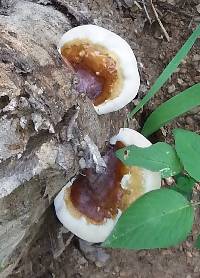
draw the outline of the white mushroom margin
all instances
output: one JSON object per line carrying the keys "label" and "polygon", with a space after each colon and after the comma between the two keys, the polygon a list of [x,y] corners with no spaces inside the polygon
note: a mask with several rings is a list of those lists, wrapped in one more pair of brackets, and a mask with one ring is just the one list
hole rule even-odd
{"label": "white mushroom margin", "polygon": [[[117,141],[118,141],[122,142],[125,146],[134,145],[143,148],[148,147],[152,145],[150,141],[137,131],[127,128],[121,128],[118,134],[110,139],[110,144],[115,145]],[[144,181],[144,193],[148,192],[152,190],[159,189],[161,186],[161,176],[160,172],[153,172],[149,170],[145,169],[142,169]],[[124,187],[123,185],[122,183],[122,187]]]}
{"label": "white mushroom margin", "polygon": [[83,25],[71,29],[63,35],[58,45],[58,50],[61,55],[61,50],[64,45],[75,40],[89,40],[94,44],[98,44],[103,46],[111,53],[115,54],[118,59],[123,80],[122,86],[119,95],[115,98],[111,100],[107,100],[103,103],[94,107],[96,111],[99,115],[108,113],[119,110],[125,106],[134,99],[138,92],[140,84],[140,78],[138,70],[137,63],[135,56],[131,48],[127,42],[118,35],[104,28],[94,25]]}
{"label": "white mushroom margin", "polygon": [[63,225],[65,227],[73,233],[78,237],[89,242],[94,243],[104,242],[113,229],[118,220],[121,215],[121,211],[120,210],[115,218],[116,219],[106,219],[103,224],[90,224],[83,215],[81,218],[76,218],[71,214],[66,205],[64,200],[65,190],[67,188],[71,186],[73,184],[70,182],[65,185],[57,196],[54,201],[54,203],[56,214],[58,218]]}
{"label": "white mushroom margin", "polygon": [[[72,215],[66,205],[64,197],[65,189],[71,186],[74,180],[70,181],[62,189],[55,199],[54,203],[56,214],[61,223],[68,229],[77,236],[89,242],[96,243],[103,242],[109,235],[113,229],[117,222],[122,212],[119,209],[117,216],[113,219],[105,219],[103,224],[93,224],[88,222],[84,216],[77,218]],[[151,145],[151,144],[144,136],[137,132],[131,129],[125,128],[121,128],[118,134],[110,139],[110,143],[114,145],[117,141],[121,141],[125,146],[131,145],[135,145],[139,147],[147,147]],[[156,172],[152,172],[143,168],[144,178],[144,182],[145,192],[143,193],[160,188],[161,184],[161,177],[160,173]],[[124,176],[125,180],[128,178]]]}

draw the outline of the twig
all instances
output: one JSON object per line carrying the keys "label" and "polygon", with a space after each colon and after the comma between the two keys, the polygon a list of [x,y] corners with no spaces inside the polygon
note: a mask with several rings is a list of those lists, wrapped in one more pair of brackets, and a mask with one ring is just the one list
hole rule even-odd
{"label": "twig", "polygon": [[149,20],[150,24],[152,23],[151,19],[148,12],[146,7],[145,0],[142,0],[144,10],[148,20]]}
{"label": "twig", "polygon": [[195,207],[199,205],[200,205],[200,202],[194,202],[196,203],[191,203],[191,205]]}
{"label": "twig", "polygon": [[141,11],[142,9],[142,8],[138,2],[136,1],[134,1],[134,3]]}
{"label": "twig", "polygon": [[152,1],[153,0],[150,0],[152,8],[152,9],[159,24],[168,42],[169,40],[170,42],[170,38],[168,34],[161,21],[156,10]]}

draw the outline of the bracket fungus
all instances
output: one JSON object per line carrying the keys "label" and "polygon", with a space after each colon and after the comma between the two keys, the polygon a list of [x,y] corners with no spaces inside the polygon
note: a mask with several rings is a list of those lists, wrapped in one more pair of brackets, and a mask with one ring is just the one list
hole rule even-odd
{"label": "bracket fungus", "polygon": [[102,242],[108,237],[118,220],[122,212],[129,207],[129,205],[146,192],[160,188],[161,184],[161,177],[159,172],[154,172],[133,166],[125,166],[115,155],[115,151],[122,147],[130,145],[135,145],[139,147],[147,147],[152,144],[142,135],[136,131],[126,128],[122,128],[117,135],[110,139],[110,144],[104,154],[103,158],[107,166],[102,173],[96,173],[94,168],[85,169],[82,175],[80,175],[72,181],[66,184],[54,200],[54,204],[57,217],[64,226],[77,236],[89,242],[97,243]]}
{"label": "bracket fungus", "polygon": [[104,114],[119,110],[133,100],[137,94],[140,83],[140,77],[138,71],[137,62],[134,54],[128,43],[118,35],[104,28],[94,25],[83,25],[71,29],[62,36],[58,46],[58,50],[63,60],[72,67],[78,78],[77,90],[81,93],[86,93],[88,97],[92,100],[95,109],[98,114]]}

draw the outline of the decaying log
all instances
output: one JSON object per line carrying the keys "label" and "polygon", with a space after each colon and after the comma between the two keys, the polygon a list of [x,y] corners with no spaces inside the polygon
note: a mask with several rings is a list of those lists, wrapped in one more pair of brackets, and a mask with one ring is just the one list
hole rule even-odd
{"label": "decaying log", "polygon": [[[127,31],[128,26],[120,17],[114,8],[108,6],[113,2],[93,1],[56,1],[22,1],[2,0],[0,4],[0,265],[1,277],[12,270],[35,235],[42,222],[42,217],[47,208],[52,202],[55,195],[69,179],[79,172],[79,160],[82,155],[82,143],[86,134],[102,150],[107,140],[123,125],[125,110],[109,115],[98,117],[95,112],[91,103],[85,96],[78,95],[73,86],[74,78],[67,67],[62,63],[57,50],[57,42],[64,32],[79,24],[92,23],[101,25],[112,30],[116,30],[123,35],[132,36],[131,28]],[[103,9],[104,14],[100,15]],[[98,5],[102,5],[101,10]]]}

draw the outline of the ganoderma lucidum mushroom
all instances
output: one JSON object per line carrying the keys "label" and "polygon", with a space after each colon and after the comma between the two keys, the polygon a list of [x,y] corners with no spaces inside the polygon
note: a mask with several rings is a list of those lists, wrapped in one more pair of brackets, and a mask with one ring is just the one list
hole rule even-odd
{"label": "ganoderma lucidum mushroom", "polygon": [[65,33],[59,42],[58,49],[63,59],[66,63],[70,64],[78,77],[79,81],[77,87],[77,91],[86,93],[88,97],[92,100],[95,109],[98,114],[104,114],[118,110],[122,108],[134,99],[137,94],[139,88],[140,82],[136,58],[131,48],[126,41],[116,34],[99,26],[93,25],[83,25],[74,28]]}
{"label": "ganoderma lucidum mushroom", "polygon": [[97,173],[93,168],[85,169],[84,173],[72,181],[66,184],[54,200],[54,204],[57,217],[64,226],[77,236],[89,242],[96,243],[103,242],[111,232],[123,211],[140,196],[149,191],[160,188],[161,184],[161,178],[160,173],[151,171],[133,166],[131,167],[125,166],[115,155],[115,150],[128,145],[135,145],[139,147],[147,147],[152,144],[142,135],[136,131],[126,128],[122,128],[117,135],[110,139],[110,144],[103,157],[107,167],[102,173]]}

